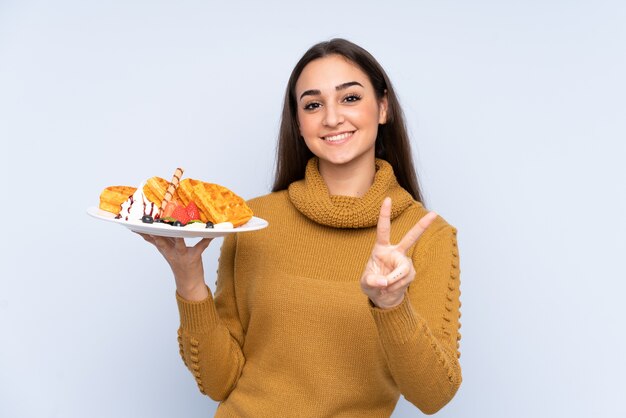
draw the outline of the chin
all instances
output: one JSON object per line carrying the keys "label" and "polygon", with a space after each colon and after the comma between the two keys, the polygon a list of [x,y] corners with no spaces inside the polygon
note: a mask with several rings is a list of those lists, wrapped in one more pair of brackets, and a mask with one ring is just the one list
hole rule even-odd
{"label": "chin", "polygon": [[375,156],[374,153],[366,153],[368,154],[356,155],[358,156],[351,155],[331,156],[319,155],[318,158],[322,161],[327,164],[338,166],[346,166],[354,163],[359,164],[375,160]]}

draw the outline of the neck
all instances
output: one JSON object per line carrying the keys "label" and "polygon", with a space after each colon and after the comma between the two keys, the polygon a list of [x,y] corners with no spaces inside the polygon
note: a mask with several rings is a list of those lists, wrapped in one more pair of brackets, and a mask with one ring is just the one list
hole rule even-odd
{"label": "neck", "polygon": [[373,183],[376,171],[375,161],[372,158],[371,161],[353,162],[342,165],[331,164],[323,160],[319,160],[319,171],[321,176],[326,184],[330,195],[339,196],[361,197],[366,194]]}

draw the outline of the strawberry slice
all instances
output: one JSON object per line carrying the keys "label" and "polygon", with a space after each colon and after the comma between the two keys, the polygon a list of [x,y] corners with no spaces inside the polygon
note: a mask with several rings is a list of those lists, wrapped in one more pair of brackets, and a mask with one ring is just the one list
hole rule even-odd
{"label": "strawberry slice", "polygon": [[190,201],[186,208],[187,215],[189,216],[190,220],[200,220],[200,217],[199,210],[196,205],[193,201]]}
{"label": "strawberry slice", "polygon": [[187,213],[185,207],[179,204],[177,204],[177,205],[170,216],[181,222],[185,226],[191,219]]}

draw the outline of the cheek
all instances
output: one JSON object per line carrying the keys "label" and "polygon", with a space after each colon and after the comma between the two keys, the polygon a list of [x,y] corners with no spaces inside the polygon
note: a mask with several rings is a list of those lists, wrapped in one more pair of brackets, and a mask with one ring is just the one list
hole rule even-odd
{"label": "cheek", "polygon": [[379,117],[379,110],[377,106],[368,106],[361,108],[353,108],[349,110],[345,113],[346,118],[353,122],[357,125],[361,127],[371,126],[378,125]]}
{"label": "cheek", "polygon": [[317,131],[318,123],[312,115],[302,115],[298,114],[298,122],[300,133],[303,137],[317,136]]}

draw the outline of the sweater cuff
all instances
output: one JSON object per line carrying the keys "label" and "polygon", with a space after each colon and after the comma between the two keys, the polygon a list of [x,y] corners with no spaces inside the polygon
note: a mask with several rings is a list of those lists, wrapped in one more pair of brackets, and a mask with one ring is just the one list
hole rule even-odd
{"label": "sweater cuff", "polygon": [[179,311],[181,328],[189,332],[207,334],[218,322],[218,316],[210,289],[208,297],[201,301],[189,301],[183,298],[176,291],[176,298]]}
{"label": "sweater cuff", "polygon": [[376,324],[380,337],[383,343],[390,343],[398,345],[403,344],[413,336],[417,329],[421,319],[418,314],[414,312],[408,295],[405,295],[404,299],[398,306],[388,309],[380,309],[370,304],[370,311]]}

